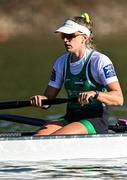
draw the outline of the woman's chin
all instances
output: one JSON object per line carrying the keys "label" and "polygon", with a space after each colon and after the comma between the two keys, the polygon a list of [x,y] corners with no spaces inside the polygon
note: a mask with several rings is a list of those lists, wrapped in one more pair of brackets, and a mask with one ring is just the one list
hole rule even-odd
{"label": "woman's chin", "polygon": [[71,48],[67,48],[66,46],[66,49],[68,52],[72,52],[72,49]]}

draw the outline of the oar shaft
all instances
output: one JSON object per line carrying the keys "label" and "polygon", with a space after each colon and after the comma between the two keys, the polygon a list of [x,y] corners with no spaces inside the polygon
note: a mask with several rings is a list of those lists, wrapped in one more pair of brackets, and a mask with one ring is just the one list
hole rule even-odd
{"label": "oar shaft", "polygon": [[[5,109],[20,108],[25,107],[29,107],[33,105],[31,103],[30,100],[23,100],[25,101],[18,100],[20,101],[16,100],[18,101],[10,101],[0,102],[0,110]],[[53,99],[50,99],[42,100],[42,105],[52,105],[65,103],[72,102],[77,102],[78,99],[76,98],[57,98]]]}
{"label": "oar shaft", "polygon": [[0,102],[0,109],[7,109],[18,108],[31,106],[31,104],[29,100],[25,100],[27,101],[12,101]]}
{"label": "oar shaft", "polygon": [[46,120],[35,118],[28,117],[16,115],[2,114],[0,114],[0,119],[2,120],[11,121],[9,122],[14,122],[18,123],[31,125],[36,126],[40,126],[40,127],[46,124],[47,122],[47,120]]}

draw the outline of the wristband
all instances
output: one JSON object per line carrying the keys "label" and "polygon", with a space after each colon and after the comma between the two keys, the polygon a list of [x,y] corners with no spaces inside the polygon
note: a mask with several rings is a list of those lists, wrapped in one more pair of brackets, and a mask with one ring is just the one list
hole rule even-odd
{"label": "wristband", "polygon": [[100,92],[96,90],[95,93],[96,91],[95,97],[94,95],[94,99],[97,99],[99,95]]}

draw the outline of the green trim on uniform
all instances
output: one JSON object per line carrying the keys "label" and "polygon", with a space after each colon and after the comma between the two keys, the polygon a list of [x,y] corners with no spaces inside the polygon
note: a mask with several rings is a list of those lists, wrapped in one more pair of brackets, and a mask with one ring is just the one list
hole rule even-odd
{"label": "green trim on uniform", "polygon": [[82,123],[86,128],[88,132],[88,134],[96,134],[96,131],[94,127],[88,120],[84,119],[79,121],[81,122],[79,123]]}
{"label": "green trim on uniform", "polygon": [[[88,120],[84,119],[80,120],[79,122],[84,125],[88,132],[88,134],[96,134],[96,131],[94,127]],[[65,126],[71,123],[63,117],[65,116],[61,117],[58,119],[59,121],[60,122]]]}

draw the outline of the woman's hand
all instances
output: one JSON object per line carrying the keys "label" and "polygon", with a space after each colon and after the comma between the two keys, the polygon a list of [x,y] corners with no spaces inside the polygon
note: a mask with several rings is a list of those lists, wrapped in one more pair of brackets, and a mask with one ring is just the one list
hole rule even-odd
{"label": "woman's hand", "polygon": [[83,92],[79,93],[79,99],[78,100],[82,107],[83,106],[86,104],[89,104],[90,99],[95,97],[96,93],[95,91],[86,91],[88,92]]}
{"label": "woman's hand", "polygon": [[49,108],[49,105],[42,105],[42,100],[47,99],[49,99],[45,96],[40,95],[36,95],[32,97],[31,98],[31,104],[34,106],[45,109]]}

